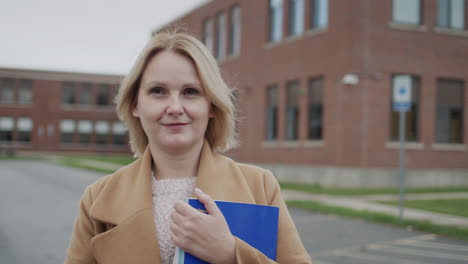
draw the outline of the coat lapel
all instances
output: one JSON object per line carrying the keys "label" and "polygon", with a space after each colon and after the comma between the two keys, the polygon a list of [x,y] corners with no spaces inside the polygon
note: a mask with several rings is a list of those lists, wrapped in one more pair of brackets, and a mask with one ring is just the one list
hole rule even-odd
{"label": "coat lapel", "polygon": [[142,158],[121,169],[108,179],[92,206],[90,212],[90,217],[100,222],[112,225],[115,225],[115,227],[94,237],[91,241],[91,245],[93,249],[96,259],[101,263],[161,263],[160,253],[156,235],[152,205],[151,170],[151,153],[148,147]]}
{"label": "coat lapel", "polygon": [[248,203],[255,203],[254,198],[246,181],[241,171],[236,163],[229,158],[212,151],[206,140],[205,142],[202,151],[199,165],[197,187],[209,195],[214,199],[219,200]]}

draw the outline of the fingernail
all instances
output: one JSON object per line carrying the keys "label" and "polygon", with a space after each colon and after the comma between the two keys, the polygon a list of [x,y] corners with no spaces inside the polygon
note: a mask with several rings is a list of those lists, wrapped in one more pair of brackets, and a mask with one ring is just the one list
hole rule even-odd
{"label": "fingernail", "polygon": [[203,193],[199,188],[195,188],[195,192],[198,194],[202,194]]}

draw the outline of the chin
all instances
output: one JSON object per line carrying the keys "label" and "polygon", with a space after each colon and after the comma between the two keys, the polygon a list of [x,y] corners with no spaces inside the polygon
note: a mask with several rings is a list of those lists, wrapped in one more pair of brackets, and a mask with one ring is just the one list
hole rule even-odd
{"label": "chin", "polygon": [[173,148],[175,149],[188,147],[193,145],[197,142],[195,140],[186,138],[168,138],[162,142],[166,147]]}

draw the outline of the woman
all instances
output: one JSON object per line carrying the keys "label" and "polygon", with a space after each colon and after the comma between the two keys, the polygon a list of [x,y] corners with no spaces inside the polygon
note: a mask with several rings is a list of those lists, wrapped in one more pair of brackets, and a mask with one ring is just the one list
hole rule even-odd
{"label": "woman", "polygon": [[[286,206],[281,197],[278,183],[269,171],[254,166],[237,163],[219,154],[237,145],[234,135],[235,111],[231,91],[223,81],[216,62],[204,45],[192,36],[182,33],[160,33],[151,38],[133,68],[123,81],[116,99],[119,118],[128,126],[131,146],[137,160],[87,187],[81,200],[80,209],[66,258],[65,263],[172,263],[175,245],[210,263],[275,263],[257,250],[231,234],[224,218],[212,199],[278,206],[280,210],[278,236],[277,259],[279,263],[310,263],[310,259],[301,242]],[[192,196],[199,199],[207,208],[208,214],[200,213],[180,200]]]}

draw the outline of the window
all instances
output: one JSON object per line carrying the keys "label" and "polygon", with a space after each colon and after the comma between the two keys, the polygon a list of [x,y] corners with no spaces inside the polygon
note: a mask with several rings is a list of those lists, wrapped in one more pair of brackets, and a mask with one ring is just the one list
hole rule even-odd
{"label": "window", "polygon": [[119,121],[115,121],[112,126],[113,142],[114,145],[125,145],[127,142],[126,129],[123,123]]}
{"label": "window", "polygon": [[308,139],[315,140],[322,139],[323,137],[323,91],[323,78],[318,78],[309,80],[308,95]]}
{"label": "window", "polygon": [[462,30],[465,28],[465,0],[438,0],[437,5],[437,26],[442,28],[446,28]]}
{"label": "window", "polygon": [[283,32],[283,0],[270,0],[269,5],[269,41],[272,42],[276,42],[280,40],[281,40]]}
{"label": "window", "polygon": [[216,44],[215,57],[219,60],[223,60],[226,54],[226,18],[224,13],[220,12],[216,17]]}
{"label": "window", "polygon": [[311,0],[312,2],[311,6],[312,10],[310,18],[310,22],[311,28],[323,28],[327,27],[328,23],[328,0]]}
{"label": "window", "polygon": [[[419,131],[418,127],[419,119],[419,112],[418,108],[419,104],[420,84],[420,79],[416,77],[408,75],[393,75],[393,89],[397,88],[401,82],[410,82],[411,88],[411,106],[409,111],[405,113],[405,118],[406,122],[405,127],[405,139],[408,141],[419,141]],[[399,112],[393,110],[393,103],[392,101],[391,128],[391,140],[395,141],[399,140]]]}
{"label": "window", "polygon": [[33,123],[31,118],[23,117],[17,119],[17,141],[22,142],[31,142],[31,132],[33,127]]}
{"label": "window", "polygon": [[14,90],[15,80],[13,79],[3,79],[1,83],[0,90],[0,103],[9,104],[14,103]]}
{"label": "window", "polygon": [[109,85],[105,84],[101,84],[99,87],[97,97],[97,105],[102,106],[108,106],[110,103],[109,92],[110,88]]}
{"label": "window", "polygon": [[81,120],[79,121],[78,122],[78,129],[79,139],[79,143],[84,144],[89,144],[91,141],[92,126],[92,122],[89,120]]}
{"label": "window", "polygon": [[289,0],[289,28],[288,35],[290,36],[294,36],[299,35],[303,32],[304,26],[304,4],[303,0]]}
{"label": "window", "polygon": [[75,121],[73,120],[61,120],[60,126],[61,138],[61,142],[64,143],[71,143],[74,141],[73,138],[74,133],[75,129]]}
{"label": "window", "polygon": [[436,142],[443,143],[463,143],[463,118],[464,106],[463,102],[464,96],[464,85],[463,81],[451,80],[437,80],[437,97],[436,120]]}
{"label": "window", "polygon": [[397,23],[406,24],[412,24],[417,25],[421,24],[421,0],[393,0],[393,22]]}
{"label": "window", "polygon": [[230,31],[229,54],[232,55],[237,55],[240,53],[241,33],[241,18],[240,7],[237,5],[231,9]]}
{"label": "window", "polygon": [[1,141],[5,142],[9,142],[13,141],[13,134],[14,122],[13,118],[9,117],[0,117],[0,143]]}
{"label": "window", "polygon": [[96,139],[96,143],[100,145],[109,143],[109,138],[110,126],[108,122],[106,121],[97,121],[95,125]]}
{"label": "window", "polygon": [[287,83],[286,92],[286,123],[285,130],[286,140],[298,140],[299,120],[299,81],[291,81]]}
{"label": "window", "polygon": [[213,52],[213,24],[211,19],[207,18],[203,21],[203,42],[208,49],[209,51]]}
{"label": "window", "polygon": [[79,104],[82,105],[88,105],[92,104],[92,88],[91,84],[87,83],[83,83],[80,85],[79,100]]}
{"label": "window", "polygon": [[32,80],[21,80],[20,83],[19,91],[18,102],[20,104],[31,104],[32,102]]}
{"label": "window", "polygon": [[62,104],[67,105],[72,105],[76,103],[75,98],[75,84],[70,82],[65,82],[62,91]]}
{"label": "window", "polygon": [[266,139],[269,140],[276,140],[278,137],[278,86],[276,85],[272,85],[268,87],[267,88],[267,96],[266,123]]}

